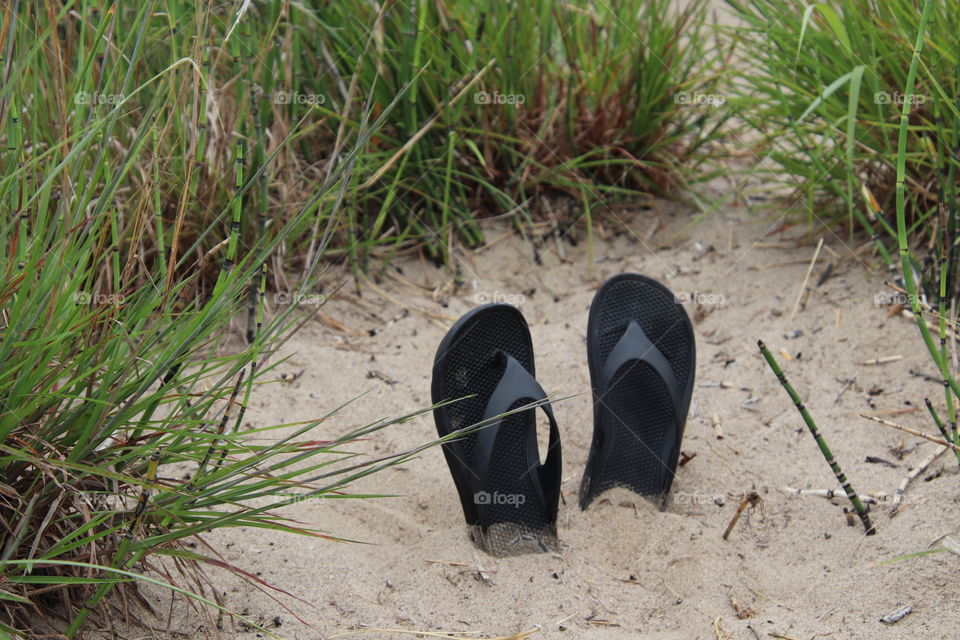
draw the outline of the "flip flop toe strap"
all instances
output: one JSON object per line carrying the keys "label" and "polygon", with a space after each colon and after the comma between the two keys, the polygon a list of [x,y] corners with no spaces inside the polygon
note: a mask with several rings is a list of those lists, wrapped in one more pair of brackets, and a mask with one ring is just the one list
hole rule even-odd
{"label": "flip flop toe strap", "polygon": [[[511,407],[522,401],[529,404],[545,400],[548,396],[533,376],[512,355],[499,350],[495,357],[506,364],[503,373],[488,401],[483,416],[483,421],[493,421],[478,430],[475,446],[470,466],[473,470],[467,472],[473,493],[486,490],[491,458],[496,440],[504,419],[496,417],[508,412]],[[544,410],[550,423],[549,447],[544,464],[539,464],[539,455],[535,438],[526,438],[527,445],[526,460],[534,461],[525,473],[529,474],[532,485],[542,504],[546,505],[552,520],[556,517],[557,501],[546,498],[545,486],[558,489],[560,480],[560,462],[559,429],[549,401],[537,405]],[[486,504],[476,502],[481,521],[485,523]]]}
{"label": "flip flop toe strap", "polygon": [[[626,329],[607,357],[603,367],[603,386],[596,390],[595,402],[598,410],[610,414],[614,420],[618,419],[603,402],[604,397],[612,390],[614,383],[621,384],[617,379],[617,374],[624,375],[628,370],[642,362],[650,366],[661,379],[668,390],[673,405],[672,412],[678,429],[685,420],[681,403],[681,392],[668,360],[634,320],[630,320]],[[663,450],[655,453],[662,458],[672,458],[678,445],[678,435],[675,429],[669,429],[662,444]],[[603,443],[599,455],[601,461],[606,460],[612,452],[613,442],[607,438]],[[659,472],[658,485],[663,486],[673,471],[665,465]],[[644,393],[644,389],[635,389],[635,393]]]}
{"label": "flip flop toe strap", "polygon": [[634,320],[630,320],[626,329],[607,357],[603,367],[603,375],[604,387],[599,390],[601,399],[609,390],[619,371],[627,365],[634,366],[639,362],[645,362],[654,370],[663,381],[669,392],[672,401],[674,415],[679,426],[683,421],[681,392],[668,360]]}

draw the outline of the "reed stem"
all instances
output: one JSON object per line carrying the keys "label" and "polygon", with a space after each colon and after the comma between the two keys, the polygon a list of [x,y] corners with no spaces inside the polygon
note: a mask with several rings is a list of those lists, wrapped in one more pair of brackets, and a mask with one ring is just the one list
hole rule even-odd
{"label": "reed stem", "polygon": [[871,523],[868,512],[834,457],[829,447],[819,431],[813,419],[803,404],[799,396],[787,380],[785,375],[771,353],[762,340],[758,340],[758,346],[763,356],[796,407],[818,445],[823,455],[863,524],[867,535],[874,535],[876,531],[875,526]]}

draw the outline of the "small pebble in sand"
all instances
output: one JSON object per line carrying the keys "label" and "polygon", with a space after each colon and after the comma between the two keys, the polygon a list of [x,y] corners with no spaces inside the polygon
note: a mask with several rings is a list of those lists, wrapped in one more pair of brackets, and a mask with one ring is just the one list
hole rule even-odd
{"label": "small pebble in sand", "polygon": [[903,606],[899,607],[880,619],[882,623],[890,625],[896,623],[907,615],[912,612],[912,607],[908,604]]}

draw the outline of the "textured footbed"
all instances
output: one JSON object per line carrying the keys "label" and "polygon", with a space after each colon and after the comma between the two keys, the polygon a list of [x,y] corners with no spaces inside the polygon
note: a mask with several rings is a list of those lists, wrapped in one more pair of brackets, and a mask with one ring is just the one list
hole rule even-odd
{"label": "textured footbed", "polygon": [[[606,393],[601,398],[597,391],[603,387],[603,365],[631,319],[636,321],[669,362],[680,391],[684,420],[689,405],[695,364],[695,349],[692,328],[684,310],[664,286],[642,276],[628,274],[613,278],[598,291],[591,308],[588,330],[588,350],[595,409],[594,437],[581,489],[581,507],[585,508],[597,495],[615,487],[625,487],[639,494],[654,497],[662,507],[673,479],[684,424],[677,425],[671,395],[665,383],[649,363],[633,361],[625,364],[615,373]],[[608,456],[600,467],[597,458],[605,439],[610,439]]]}
{"label": "textured footbed", "polygon": [[[477,434],[472,432],[459,440],[461,447],[444,443],[444,453],[458,489],[467,523],[471,528],[471,538],[488,553],[499,556],[556,549],[556,529],[547,507],[535,490],[531,475],[539,471],[539,456],[528,460],[532,438],[532,451],[536,451],[536,411],[532,409],[505,418],[501,423],[491,454],[485,494],[479,496],[472,493],[462,475],[471,473]],[[504,364],[494,356],[500,349],[515,358],[531,375],[535,374],[531,339],[526,323],[519,311],[507,305],[487,305],[471,312],[451,329],[438,351],[434,366],[433,402],[465,398],[434,411],[438,433],[443,436],[481,421],[487,403],[503,374]],[[482,527],[474,506],[477,500],[487,501],[486,527]],[[529,402],[517,401],[511,410]]]}

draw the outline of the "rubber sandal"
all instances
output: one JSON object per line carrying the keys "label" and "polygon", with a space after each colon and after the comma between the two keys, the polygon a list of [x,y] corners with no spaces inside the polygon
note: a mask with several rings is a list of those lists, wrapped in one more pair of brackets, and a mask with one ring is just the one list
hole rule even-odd
{"label": "rubber sandal", "polygon": [[[473,540],[490,554],[500,556],[557,549],[556,523],[561,477],[561,454],[559,433],[552,409],[541,386],[536,382],[532,342],[527,324],[519,310],[507,304],[489,304],[474,309],[457,321],[441,342],[433,365],[432,402],[454,401],[433,410],[438,433],[442,438],[465,429],[464,436],[447,441],[442,445]],[[500,418],[496,417],[537,401],[549,419],[549,445],[545,461],[540,464],[534,407]]]}
{"label": "rubber sandal", "polygon": [[693,386],[695,363],[695,338],[688,316],[671,291],[661,283],[639,274],[620,274],[609,279],[596,293],[589,314],[587,337],[588,358],[594,402],[594,434],[580,492],[580,507],[584,510],[596,496],[614,487],[623,487],[653,499],[663,510],[673,481]]}

